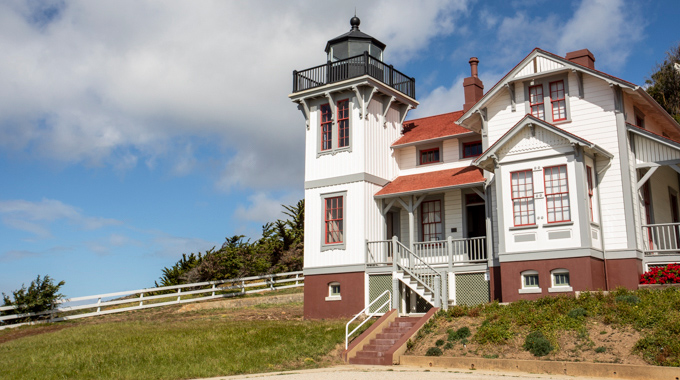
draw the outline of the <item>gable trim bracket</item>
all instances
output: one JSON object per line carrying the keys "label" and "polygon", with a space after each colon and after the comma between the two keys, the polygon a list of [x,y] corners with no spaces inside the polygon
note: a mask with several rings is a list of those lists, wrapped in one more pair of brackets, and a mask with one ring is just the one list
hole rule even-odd
{"label": "gable trim bracket", "polygon": [[306,129],[309,130],[310,128],[310,109],[306,99],[303,98],[298,100],[298,109],[303,113],[303,117],[305,118]]}

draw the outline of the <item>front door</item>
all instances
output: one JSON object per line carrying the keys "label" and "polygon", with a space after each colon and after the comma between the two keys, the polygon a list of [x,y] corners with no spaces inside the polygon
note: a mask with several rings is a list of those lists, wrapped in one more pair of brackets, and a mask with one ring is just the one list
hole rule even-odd
{"label": "front door", "polygon": [[466,209],[467,231],[467,237],[469,238],[486,236],[486,226],[485,205],[483,199],[476,194],[466,194]]}

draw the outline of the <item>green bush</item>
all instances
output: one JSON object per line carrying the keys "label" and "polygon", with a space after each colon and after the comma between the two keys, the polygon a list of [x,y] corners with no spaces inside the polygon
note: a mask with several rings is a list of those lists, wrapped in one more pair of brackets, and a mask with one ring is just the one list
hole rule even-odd
{"label": "green bush", "polygon": [[[58,301],[64,298],[63,294],[58,293],[59,289],[65,284],[64,280],[54,285],[53,279],[46,275],[42,278],[39,274],[34,282],[33,280],[27,289],[23,283],[21,289],[12,292],[13,301],[4,293],[2,293],[4,302],[4,306],[17,306],[16,310],[7,312],[7,314],[15,314],[38,313],[55,309]],[[49,317],[46,315],[23,318],[21,321],[28,320],[32,320]]]}
{"label": "green bush", "polygon": [[482,325],[478,328],[474,338],[478,343],[483,344],[491,343],[496,344],[506,343],[504,342],[513,336],[510,329],[511,325],[508,319],[502,318],[500,319],[496,319],[492,321],[488,319],[483,322]]}
{"label": "green bush", "polygon": [[571,318],[587,317],[587,312],[584,308],[578,307],[579,308],[575,308],[569,311],[568,316]]}
{"label": "green bush", "polygon": [[436,346],[439,347],[443,346],[445,343],[446,342],[442,339],[438,339],[435,343]]}
{"label": "green bush", "polygon": [[441,356],[443,353],[440,348],[436,347],[432,347],[428,349],[426,353],[426,356]]}
{"label": "green bush", "polygon": [[615,301],[621,303],[627,303],[632,305],[636,305],[640,303],[640,298],[633,294],[626,294],[624,295],[620,295],[615,297]]}
{"label": "green bush", "polygon": [[604,353],[606,351],[606,347],[602,346],[598,347],[594,350],[597,353]]}
{"label": "green bush", "polygon": [[544,356],[550,353],[553,349],[553,347],[549,340],[544,336],[542,332],[538,331],[534,331],[527,335],[523,348],[531,353],[535,356],[539,357]]}
{"label": "green bush", "polygon": [[452,349],[453,347],[453,346],[452,342],[447,342],[444,346],[443,348],[446,350],[448,349]]}
{"label": "green bush", "polygon": [[463,339],[471,336],[471,333],[469,327],[465,326],[458,329],[458,330],[454,331],[451,329],[447,330],[448,336],[447,340],[451,342],[461,340]]}

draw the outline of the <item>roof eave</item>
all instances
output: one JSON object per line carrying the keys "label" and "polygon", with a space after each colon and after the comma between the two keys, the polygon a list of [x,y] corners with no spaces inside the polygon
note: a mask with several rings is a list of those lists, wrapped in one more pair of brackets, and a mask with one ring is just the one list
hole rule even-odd
{"label": "roof eave", "polygon": [[403,192],[393,193],[382,195],[375,195],[374,198],[377,199],[383,199],[387,198],[398,197],[408,195],[413,195],[429,193],[440,191],[444,191],[448,190],[473,187],[483,185],[486,181],[480,181],[478,182],[468,183],[464,184],[439,187],[417,190]]}
{"label": "roof eave", "polygon": [[463,132],[463,133],[444,136],[430,139],[420,140],[412,142],[397,145],[393,145],[390,147],[394,149],[399,148],[403,148],[418,145],[436,142],[442,141],[455,138],[471,136],[472,135],[478,135],[478,133],[473,131],[468,132]]}

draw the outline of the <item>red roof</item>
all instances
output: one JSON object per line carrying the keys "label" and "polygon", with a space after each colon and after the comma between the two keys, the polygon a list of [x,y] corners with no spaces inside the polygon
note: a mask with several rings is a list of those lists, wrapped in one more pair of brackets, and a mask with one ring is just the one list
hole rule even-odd
{"label": "red roof", "polygon": [[441,189],[476,183],[484,182],[484,178],[481,169],[473,166],[457,168],[418,174],[402,176],[398,177],[374,195],[381,196],[392,195],[415,192],[424,190]]}
{"label": "red roof", "polygon": [[464,114],[463,110],[449,113],[412,120],[404,122],[404,131],[402,137],[392,144],[393,147],[405,144],[458,135],[473,132],[454,123]]}

